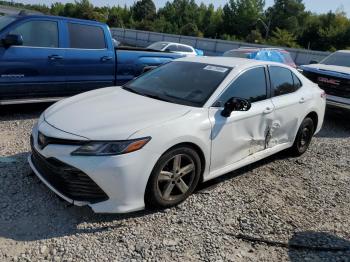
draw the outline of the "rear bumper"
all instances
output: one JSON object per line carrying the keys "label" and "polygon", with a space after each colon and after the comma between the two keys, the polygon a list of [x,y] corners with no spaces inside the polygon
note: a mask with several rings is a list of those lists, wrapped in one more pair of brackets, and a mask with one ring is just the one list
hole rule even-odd
{"label": "rear bumper", "polygon": [[343,109],[350,110],[350,99],[338,97],[335,96],[327,95],[327,106],[335,107],[338,108]]}

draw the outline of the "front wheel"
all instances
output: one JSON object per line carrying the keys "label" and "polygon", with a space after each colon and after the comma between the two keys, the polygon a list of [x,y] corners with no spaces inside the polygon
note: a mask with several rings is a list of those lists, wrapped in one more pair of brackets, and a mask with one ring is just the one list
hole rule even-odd
{"label": "front wheel", "polygon": [[290,150],[292,154],[296,156],[300,156],[305,153],[309,146],[311,142],[312,138],[314,134],[315,127],[312,119],[307,117],[303,121],[298,131],[296,138],[292,147]]}
{"label": "front wheel", "polygon": [[180,147],[171,150],[164,154],[157,162],[151,174],[146,190],[145,200],[147,205],[158,208],[166,208],[174,206],[184,201],[194,190],[198,184],[201,172],[201,163],[200,158],[195,150],[189,147]]}

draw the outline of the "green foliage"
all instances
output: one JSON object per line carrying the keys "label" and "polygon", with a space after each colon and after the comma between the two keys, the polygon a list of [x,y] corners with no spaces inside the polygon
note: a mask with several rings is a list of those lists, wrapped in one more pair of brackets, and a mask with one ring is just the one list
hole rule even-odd
{"label": "green foliage", "polygon": [[345,49],[350,47],[350,20],[342,10],[319,15],[305,11],[303,0],[275,0],[273,5],[264,11],[265,0],[227,0],[227,4],[222,8],[215,9],[213,4],[197,4],[195,0],[168,0],[164,6],[157,11],[153,0],[135,0],[131,7],[124,6],[102,7],[93,6],[89,0],[76,0],[72,3],[64,4],[58,1],[50,6],[25,4],[0,0],[0,5],[11,5],[19,8],[36,10],[47,14],[96,20],[107,23],[110,27],[121,27],[175,34],[180,34],[194,36],[202,36],[210,38],[220,38],[225,40],[242,41],[290,47],[300,47],[318,50],[330,50]]}
{"label": "green foliage", "polygon": [[299,48],[300,46],[297,44],[296,39],[296,38],[293,34],[286,30],[278,28],[276,28],[272,35],[274,35],[269,39],[268,43],[274,45],[285,47],[295,48]]}

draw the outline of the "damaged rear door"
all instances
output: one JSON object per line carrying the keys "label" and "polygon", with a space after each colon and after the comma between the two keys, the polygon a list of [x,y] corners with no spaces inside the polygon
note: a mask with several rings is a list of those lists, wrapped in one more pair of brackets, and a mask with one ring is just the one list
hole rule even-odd
{"label": "damaged rear door", "polygon": [[[274,106],[270,98],[270,89],[267,80],[267,70],[264,66],[260,66],[249,69],[243,73],[226,88],[215,104],[219,106],[209,108],[209,116],[212,126],[212,132],[211,137],[212,143],[211,166],[211,171],[214,171],[234,163],[263,150],[267,148],[270,138],[270,132],[273,121]],[[232,112],[231,116],[226,118],[221,115],[222,107],[225,102],[232,97],[248,99],[252,104],[250,110],[244,112],[238,111]]]}

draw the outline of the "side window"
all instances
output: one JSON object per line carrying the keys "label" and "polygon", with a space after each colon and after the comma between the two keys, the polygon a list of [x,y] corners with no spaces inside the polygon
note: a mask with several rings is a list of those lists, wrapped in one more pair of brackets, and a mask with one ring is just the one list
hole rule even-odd
{"label": "side window", "polygon": [[258,68],[250,69],[249,71],[245,72],[240,76],[226,89],[222,95],[219,100],[220,102],[224,103],[232,97],[236,97],[246,99],[251,102],[255,102],[263,100],[267,98],[267,91],[265,70],[263,66]]}
{"label": "side window", "polygon": [[[300,86],[298,87],[301,83],[297,84],[298,83],[294,84],[293,74],[289,69],[275,66],[273,66],[269,68],[269,70],[271,79],[272,87],[274,91],[274,96],[278,96],[291,93],[296,91]],[[299,82],[301,81],[298,78]],[[296,75],[295,78],[297,78]]]}
{"label": "side window", "polygon": [[170,51],[174,52],[178,51],[178,49],[177,45],[172,44],[170,45],[166,48]]}
{"label": "side window", "polygon": [[58,34],[58,26],[57,22],[51,21],[29,21],[20,25],[9,33],[14,34],[21,35],[23,38],[23,46],[36,47],[49,47],[56,48],[59,46],[58,39],[59,39]]}
{"label": "side window", "polygon": [[193,51],[191,48],[184,46],[179,45],[178,48],[180,52],[185,52],[192,53]]}
{"label": "side window", "polygon": [[301,86],[302,88],[302,83],[300,79],[293,73],[292,73],[294,85],[296,90],[298,90]]}
{"label": "side window", "polygon": [[70,48],[89,49],[105,49],[106,47],[104,32],[102,28],[97,26],[93,26],[73,23],[68,23],[68,28],[70,43]]}

